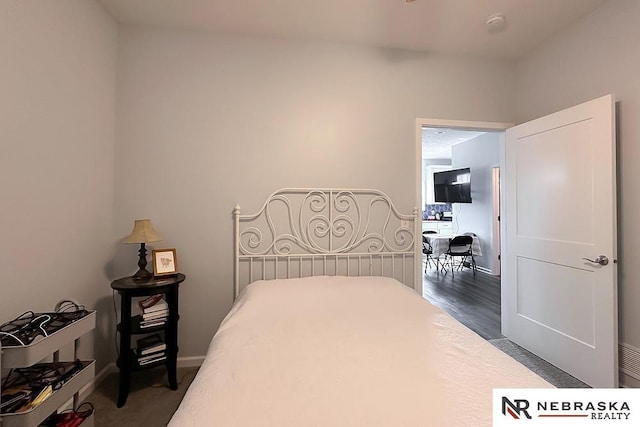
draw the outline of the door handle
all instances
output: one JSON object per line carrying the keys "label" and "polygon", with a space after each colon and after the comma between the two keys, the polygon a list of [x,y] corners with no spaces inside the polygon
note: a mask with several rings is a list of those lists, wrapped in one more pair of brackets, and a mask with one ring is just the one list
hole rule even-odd
{"label": "door handle", "polygon": [[609,261],[608,257],[604,255],[601,255],[592,260],[592,259],[587,258],[581,258],[584,260],[588,261],[592,263],[598,264],[604,266],[606,266],[609,262]]}

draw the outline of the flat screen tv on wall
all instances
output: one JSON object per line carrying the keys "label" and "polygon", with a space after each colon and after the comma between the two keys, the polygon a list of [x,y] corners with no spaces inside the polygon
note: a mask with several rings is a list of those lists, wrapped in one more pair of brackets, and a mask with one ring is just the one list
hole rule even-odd
{"label": "flat screen tv on wall", "polygon": [[463,168],[447,171],[434,173],[434,198],[436,202],[457,203],[472,203],[471,192],[471,177],[470,168]]}

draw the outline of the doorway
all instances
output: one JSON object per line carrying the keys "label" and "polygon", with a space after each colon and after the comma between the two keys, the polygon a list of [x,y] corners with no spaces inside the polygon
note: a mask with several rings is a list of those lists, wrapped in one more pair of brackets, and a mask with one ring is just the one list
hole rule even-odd
{"label": "doorway", "polygon": [[[422,120],[420,128],[420,141],[421,175],[420,188],[423,217],[422,230],[437,228],[439,233],[450,234],[474,233],[478,242],[479,255],[474,249],[479,270],[476,276],[466,269],[450,274],[443,274],[432,264],[423,269],[422,296],[432,303],[448,312],[456,319],[488,340],[502,338],[501,323],[500,267],[499,260],[500,248],[499,217],[499,173],[504,132],[497,126],[489,126],[485,124],[455,123],[460,126],[452,126],[451,122],[428,126]],[[471,169],[471,199],[463,203],[449,203],[434,199],[434,172],[460,169]],[[436,219],[451,221],[439,223]]]}
{"label": "doorway", "polygon": [[[499,159],[497,167],[503,165],[505,156],[504,149],[505,145],[504,138],[504,131],[513,125],[508,123],[467,121],[420,118],[416,120],[415,134],[416,138],[415,173],[416,191],[415,195],[416,205],[424,209],[426,201],[423,156],[423,128],[442,129],[450,129],[458,131],[485,132],[489,132],[500,133],[499,151],[498,156]],[[420,271],[416,271],[416,291],[423,296],[422,273],[422,268],[418,267]],[[460,210],[465,208],[458,208],[457,214],[459,217],[469,212],[468,208],[462,212]],[[460,222],[451,224],[460,228]],[[457,229],[451,232],[465,232],[466,230],[461,231]],[[456,214],[452,205],[452,215]],[[487,234],[492,236],[493,232]]]}
{"label": "doorway", "polygon": [[[504,136],[504,132],[489,132],[448,128],[436,128],[422,127],[422,160],[423,164],[422,197],[421,207],[423,214],[422,231],[433,230],[446,234],[470,234],[474,236],[474,253],[478,269],[486,273],[499,276],[500,272],[498,257],[500,252],[499,207],[499,196],[500,144]],[[438,244],[438,249],[442,249],[442,245]]]}

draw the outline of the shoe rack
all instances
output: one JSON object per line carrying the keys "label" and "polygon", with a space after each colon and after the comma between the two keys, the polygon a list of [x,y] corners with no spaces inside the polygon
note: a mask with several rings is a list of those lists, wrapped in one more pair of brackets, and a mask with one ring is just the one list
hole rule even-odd
{"label": "shoe rack", "polygon": [[[30,367],[48,359],[59,363],[59,350],[73,342],[74,348],[73,360],[77,360],[78,341],[81,337],[95,328],[96,316],[96,311],[90,311],[87,315],[60,329],[46,337],[31,344],[22,346],[0,347],[0,372],[4,375],[10,368]],[[93,379],[95,375],[95,360],[83,361],[84,368],[78,372],[37,406],[24,412],[0,414],[0,427],[36,427],[52,414],[61,408],[72,399],[74,410],[79,404],[79,391]],[[81,423],[82,427],[93,427],[93,414]]]}

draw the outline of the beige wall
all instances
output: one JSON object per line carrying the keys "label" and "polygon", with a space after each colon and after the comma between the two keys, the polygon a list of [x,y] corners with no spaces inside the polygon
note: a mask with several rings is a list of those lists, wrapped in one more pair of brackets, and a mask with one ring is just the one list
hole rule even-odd
{"label": "beige wall", "polygon": [[[388,193],[404,211],[411,211],[415,203],[415,118],[426,117],[507,122],[511,120],[512,68],[508,63],[444,57],[417,53],[346,46],[218,36],[192,32],[168,31],[121,27],[118,64],[116,170],[116,233],[124,238],[135,218],[150,217],[165,240],[154,247],[177,247],[180,268],[188,277],[181,289],[180,356],[204,355],[210,338],[232,302],[232,210],[238,202],[246,213],[257,209],[268,194],[281,187],[335,186],[378,188]],[[113,275],[131,273],[131,260],[119,256]]]}
{"label": "beige wall", "polygon": [[[398,201],[402,211],[414,208],[414,119],[420,117],[507,122],[521,122],[613,91],[620,101],[621,255],[630,260],[636,252],[634,208],[638,203],[634,183],[640,181],[636,167],[640,89],[636,78],[640,67],[637,22],[640,15],[640,4],[632,0],[611,1],[513,66],[509,63],[339,45],[301,43],[116,26],[96,3],[80,0],[49,2],[25,0],[5,3],[0,18],[1,143],[2,213],[0,317],[5,320],[29,309],[46,310],[63,297],[74,298],[100,310],[95,348],[101,366],[114,359],[110,279],[135,272],[136,247],[116,243],[130,231],[134,218],[151,217],[165,239],[154,247],[177,247],[181,269],[189,276],[181,291],[181,356],[203,355],[212,333],[232,302],[232,208],[239,202],[246,213],[257,208],[267,194],[283,186],[343,186],[380,188]],[[636,310],[638,268],[621,260],[621,339],[640,348],[640,310]]]}
{"label": "beige wall", "polygon": [[[111,291],[105,267],[113,249],[112,229],[113,211],[113,165],[116,51],[117,47],[117,25],[95,2],[86,0],[44,1],[3,1],[0,14],[0,139],[1,210],[0,269],[3,273],[0,288],[0,324],[27,310],[48,311],[62,298],[71,298],[109,314]],[[92,339],[83,340],[83,354],[96,353],[99,369],[113,359],[113,319],[104,316],[99,319],[93,350]]]}
{"label": "beige wall", "polygon": [[493,193],[493,167],[500,167],[500,141],[502,137],[500,133],[487,133],[452,146],[452,169],[471,168],[471,190],[472,204],[453,204],[454,226],[458,233],[473,232],[478,235],[482,252],[482,256],[476,258],[477,265],[490,271],[494,270],[494,261],[501,248],[494,248],[493,220],[494,216],[493,208],[494,204]]}
{"label": "beige wall", "polygon": [[640,223],[637,215],[640,204],[640,167],[640,129],[639,125],[640,109],[640,36],[640,2],[633,0],[617,0],[608,2],[577,24],[571,27],[525,57],[517,65],[517,99],[518,123],[549,113],[610,93],[615,94],[618,102],[619,182],[619,216],[620,278],[619,285],[620,307],[620,341],[640,348],[640,286],[640,265],[637,260],[640,249]]}

